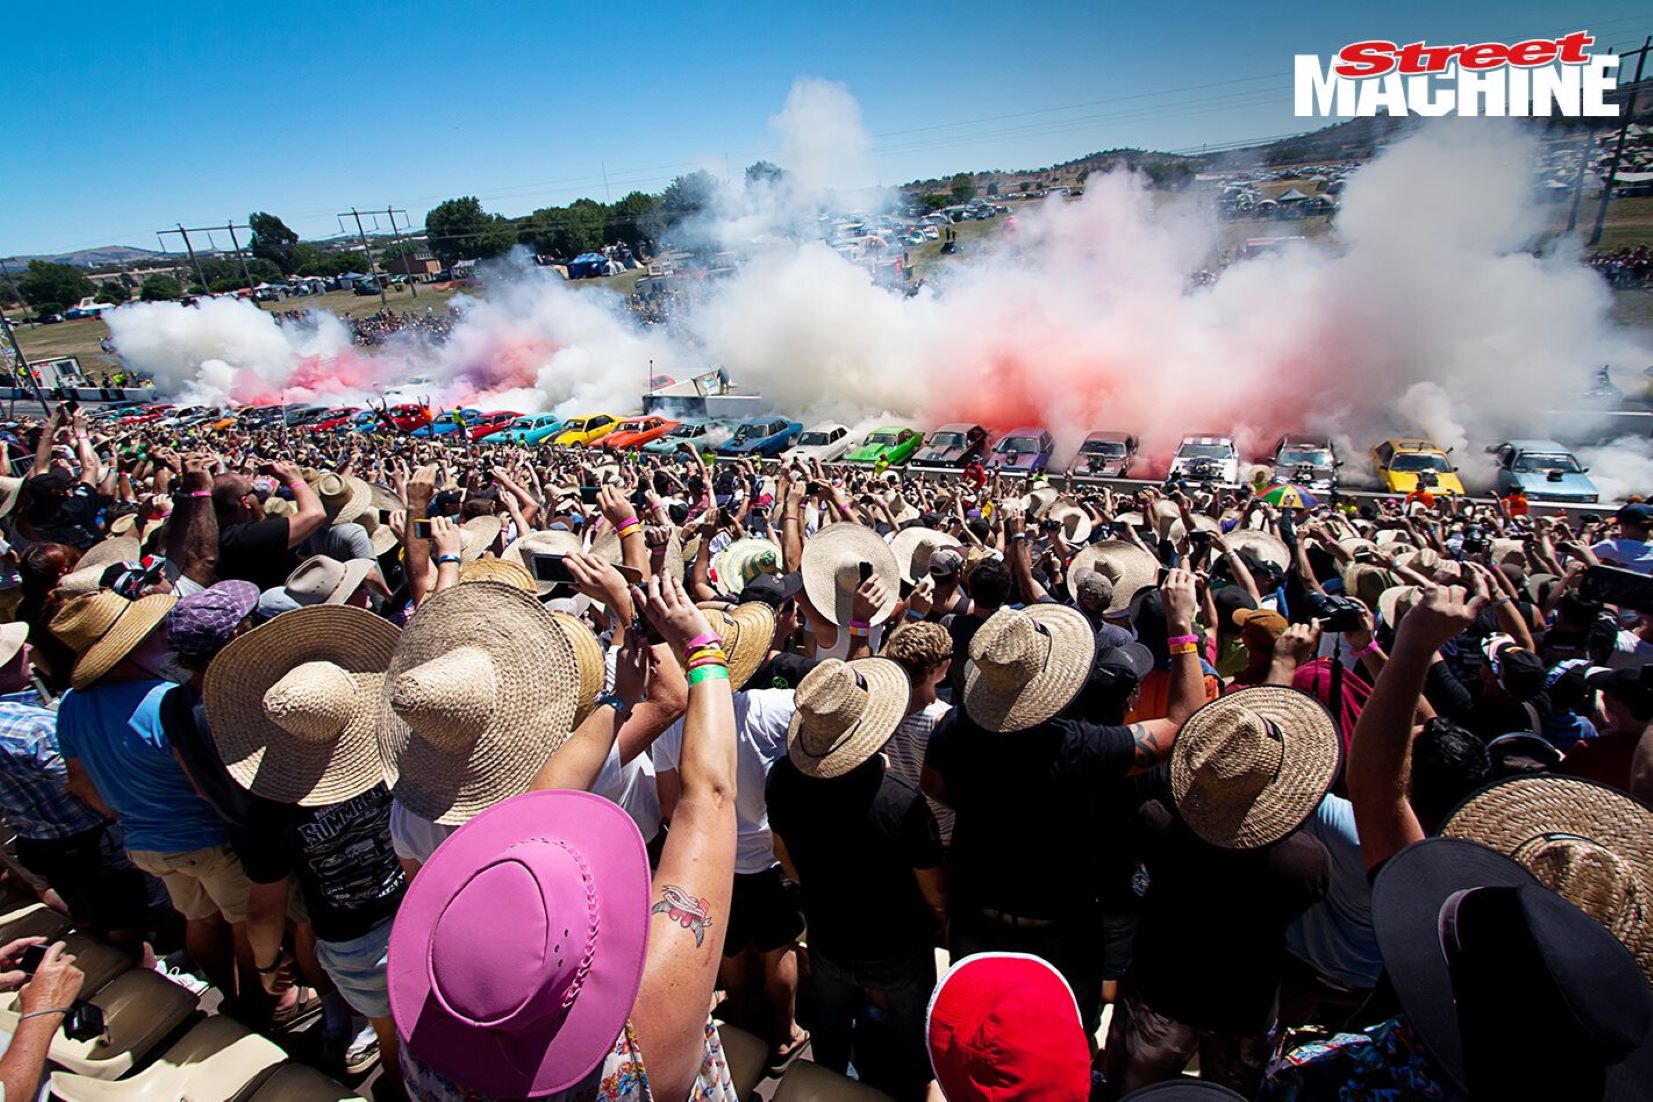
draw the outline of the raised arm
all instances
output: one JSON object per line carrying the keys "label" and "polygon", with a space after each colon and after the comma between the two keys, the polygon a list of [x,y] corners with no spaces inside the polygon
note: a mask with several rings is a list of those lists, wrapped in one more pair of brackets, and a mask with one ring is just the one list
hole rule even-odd
{"label": "raised arm", "polygon": [[219,551],[217,519],[211,495],[212,477],[203,461],[197,456],[187,461],[180,483],[181,492],[174,496],[172,513],[168,525],[166,548],[167,557],[178,564],[184,576],[203,587],[214,584]]}

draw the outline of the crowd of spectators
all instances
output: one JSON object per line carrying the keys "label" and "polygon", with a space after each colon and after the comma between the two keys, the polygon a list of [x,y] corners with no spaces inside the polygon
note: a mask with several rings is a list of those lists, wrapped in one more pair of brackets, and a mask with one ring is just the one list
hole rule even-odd
{"label": "crowd of spectators", "polygon": [[1632,247],[1626,246],[1613,250],[1593,253],[1587,259],[1587,263],[1597,271],[1616,289],[1653,287],[1653,250],[1644,244]]}

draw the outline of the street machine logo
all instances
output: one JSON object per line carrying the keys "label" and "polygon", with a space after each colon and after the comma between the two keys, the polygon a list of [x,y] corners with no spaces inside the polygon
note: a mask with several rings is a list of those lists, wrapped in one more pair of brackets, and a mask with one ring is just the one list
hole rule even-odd
{"label": "street machine logo", "polygon": [[1558,38],[1517,42],[1438,45],[1373,40],[1350,43],[1324,64],[1316,54],[1295,56],[1295,115],[1300,116],[1448,115],[1529,117],[1568,116],[1617,117],[1620,108],[1605,99],[1617,86],[1613,72],[1621,59],[1614,55],[1591,56],[1589,48],[1596,41],[1584,30]]}

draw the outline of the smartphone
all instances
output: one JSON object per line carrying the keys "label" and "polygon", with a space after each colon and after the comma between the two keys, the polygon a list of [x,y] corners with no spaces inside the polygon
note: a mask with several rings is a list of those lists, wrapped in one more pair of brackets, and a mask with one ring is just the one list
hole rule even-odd
{"label": "smartphone", "polygon": [[872,577],[874,570],[873,566],[870,562],[862,561],[858,564],[860,581],[864,583]]}
{"label": "smartphone", "polygon": [[415,539],[428,539],[432,538],[431,520],[427,518],[414,519],[412,526],[413,535]]}
{"label": "smartphone", "polygon": [[810,481],[806,483],[806,493],[810,496],[818,496],[822,493],[821,484],[815,481]]}
{"label": "smartphone", "polygon": [[632,622],[631,630],[642,637],[650,646],[665,641],[650,619],[642,616],[635,616]]}
{"label": "smartphone", "polygon": [[1644,613],[1653,613],[1653,577],[1622,568],[1595,564],[1586,570],[1580,585],[1579,593],[1581,598]]}
{"label": "smartphone", "polygon": [[33,976],[42,962],[49,948],[48,944],[43,943],[26,947],[21,954],[18,969],[28,975]]}
{"label": "smartphone", "polygon": [[589,506],[596,505],[598,501],[599,487],[592,485],[582,485],[579,490],[579,494],[582,504]]}
{"label": "smartphone", "polygon": [[565,562],[566,556],[562,554],[534,553],[531,557],[533,575],[536,581],[557,584],[575,585],[576,583]]}
{"label": "smartphone", "polygon": [[387,525],[390,521],[391,510],[385,509],[378,509],[377,514],[379,523]]}

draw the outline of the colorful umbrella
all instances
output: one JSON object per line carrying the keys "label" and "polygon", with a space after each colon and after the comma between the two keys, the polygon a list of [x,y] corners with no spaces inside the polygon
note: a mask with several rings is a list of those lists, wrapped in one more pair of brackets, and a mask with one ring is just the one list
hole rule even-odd
{"label": "colorful umbrella", "polygon": [[1260,499],[1283,509],[1313,509],[1321,503],[1314,495],[1304,488],[1294,484],[1287,483],[1275,485],[1261,495]]}

